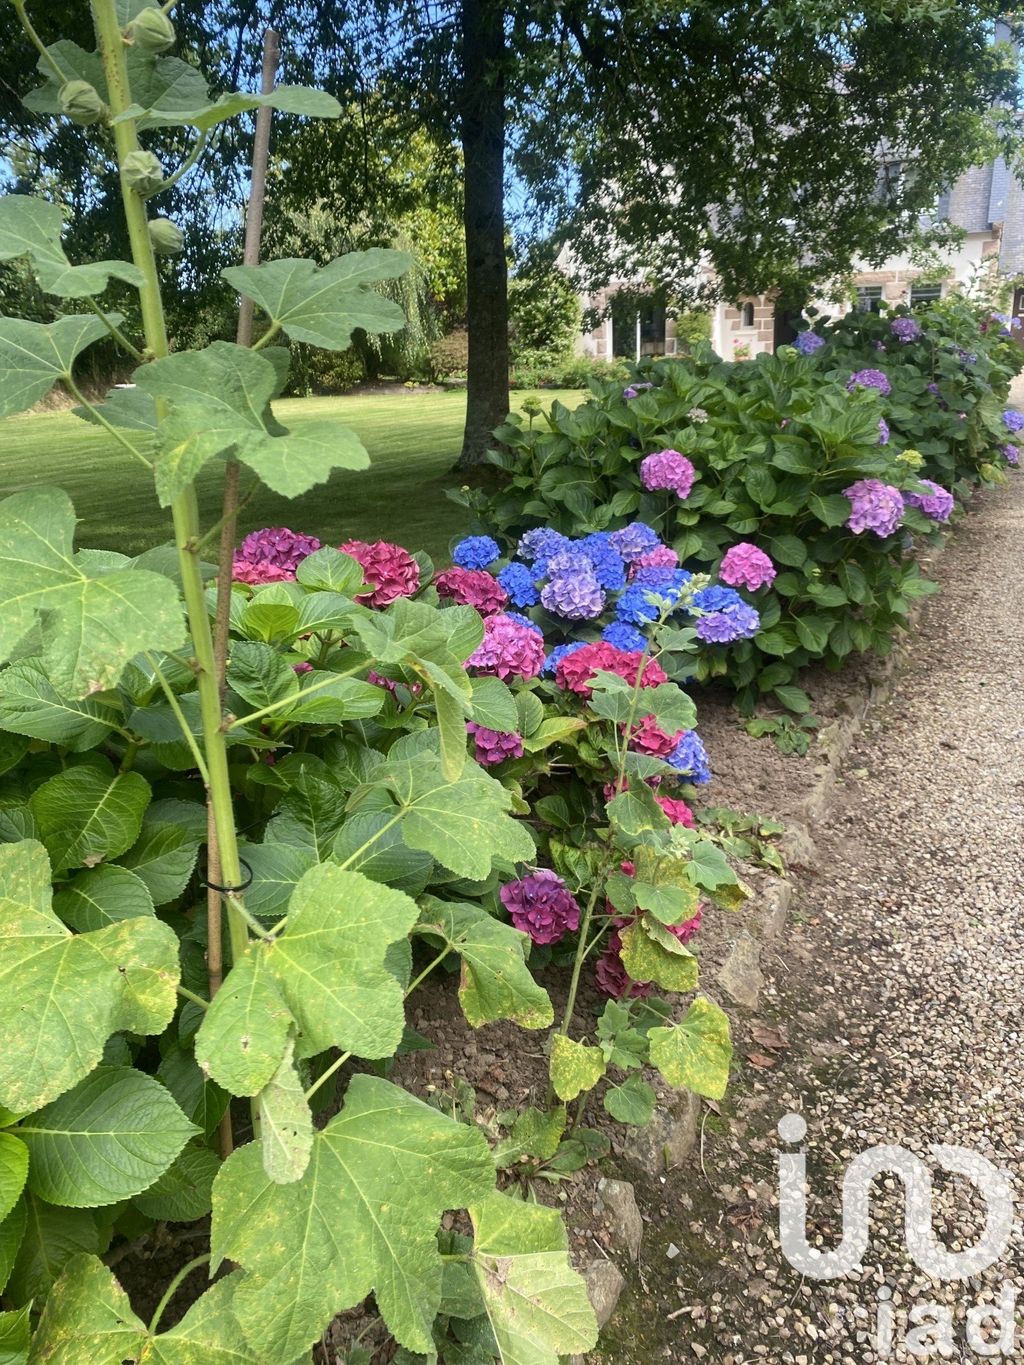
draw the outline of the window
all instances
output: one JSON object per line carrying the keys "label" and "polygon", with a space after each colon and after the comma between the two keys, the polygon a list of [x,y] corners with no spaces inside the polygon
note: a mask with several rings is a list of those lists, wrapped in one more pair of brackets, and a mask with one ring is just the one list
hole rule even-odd
{"label": "window", "polygon": [[856,295],[856,311],[865,312],[879,312],[883,294],[881,285],[877,285],[857,286]]}
{"label": "window", "polygon": [[911,307],[923,305],[940,300],[942,296],[942,285],[937,283],[919,283],[915,282],[911,284],[910,299]]}
{"label": "window", "polygon": [[903,166],[901,161],[882,161],[878,171],[878,177],[876,182],[875,197],[877,202],[885,203],[894,198],[903,190]]}
{"label": "window", "polygon": [[754,325],[754,304],[751,302],[745,302],[740,307],[740,325],[745,328],[752,328]]}

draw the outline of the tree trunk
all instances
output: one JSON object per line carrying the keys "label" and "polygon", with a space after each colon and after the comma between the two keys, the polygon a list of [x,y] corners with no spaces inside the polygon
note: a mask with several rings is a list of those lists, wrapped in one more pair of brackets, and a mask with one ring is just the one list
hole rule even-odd
{"label": "tree trunk", "polygon": [[504,57],[504,9],[500,0],[461,0],[462,44],[461,136],[465,171],[464,219],[467,261],[468,377],[467,408],[463,445],[457,468],[464,470],[480,463],[492,442],[492,430],[504,420],[509,410],[507,265],[505,243],[504,192],[505,106]]}

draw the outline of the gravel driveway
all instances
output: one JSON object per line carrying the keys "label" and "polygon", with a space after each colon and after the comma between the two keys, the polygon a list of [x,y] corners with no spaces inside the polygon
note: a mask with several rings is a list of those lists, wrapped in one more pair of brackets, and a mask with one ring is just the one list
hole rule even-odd
{"label": "gravel driveway", "polygon": [[[592,1359],[624,1364],[657,1358],[734,1365],[763,1360],[788,1365],[989,1358],[966,1346],[966,1314],[973,1304],[1016,1290],[1024,1328],[1024,1247],[1019,1224],[998,1262],[965,1282],[933,1282],[912,1264],[903,1239],[903,1196],[899,1178],[875,1179],[870,1244],[858,1270],[830,1283],[800,1277],[779,1250],[776,1184],[777,1122],[792,1110],[808,1123],[809,1238],[829,1250],[841,1237],[839,1186],[850,1159],[877,1143],[898,1144],[925,1159],[935,1175],[932,1225],[939,1240],[952,1250],[973,1244],[984,1224],[984,1206],[969,1181],[940,1171],[928,1149],[937,1142],[971,1148],[1019,1179],[1024,1169],[1024,882],[1021,839],[1024,813],[1024,610],[1021,605],[1024,476],[981,498],[938,564],[942,592],[930,600],[889,701],[872,717],[847,762],[831,816],[820,830],[818,870],[797,875],[794,919],[777,945],[759,1011],[736,1041],[740,1070],[727,1112],[705,1114],[702,1162],[645,1193],[653,1215],[645,1238],[642,1276],[610,1327],[613,1336]],[[927,1328],[912,1353],[904,1343],[907,1314],[916,1307],[918,1328],[932,1320],[931,1300],[949,1307],[952,1350],[930,1350]],[[891,1346],[878,1345],[879,1307],[894,1320]],[[999,1347],[996,1325],[975,1329]]]}

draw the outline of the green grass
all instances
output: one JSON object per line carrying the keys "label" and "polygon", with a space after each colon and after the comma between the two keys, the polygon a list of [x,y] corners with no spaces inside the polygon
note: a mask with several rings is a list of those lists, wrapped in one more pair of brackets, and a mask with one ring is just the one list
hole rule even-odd
{"label": "green grass", "polygon": [[[371,469],[357,473],[341,472],[299,499],[290,501],[260,487],[241,515],[240,535],[267,525],[287,525],[335,544],[349,538],[395,540],[413,550],[423,549],[439,560],[446,560],[449,543],[466,530],[466,513],[444,496],[459,480],[451,472],[460,447],[465,407],[465,394],[404,392],[282,401],[274,407],[280,421],[291,429],[315,418],[336,417],[356,430],[371,455]],[[0,422],[0,496],[45,483],[60,486],[71,497],[79,518],[77,544],[135,554],[170,539],[170,514],[158,506],[149,473],[105,433],[68,412],[21,415]],[[198,485],[204,527],[220,516],[220,465],[215,461],[201,474]],[[576,392],[543,394],[546,404],[557,397],[574,407],[585,395]],[[529,395],[513,395],[516,403]]]}

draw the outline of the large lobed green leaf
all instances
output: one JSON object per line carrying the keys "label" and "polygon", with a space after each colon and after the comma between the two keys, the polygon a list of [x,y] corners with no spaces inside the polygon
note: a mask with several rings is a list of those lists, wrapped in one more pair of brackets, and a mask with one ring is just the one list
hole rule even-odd
{"label": "large lobed green leaf", "polygon": [[145,282],[142,273],[134,264],[115,260],[72,266],[62,247],[63,214],[57,205],[41,199],[22,195],[8,195],[0,199],[0,262],[29,256],[42,291],[64,298],[78,298],[96,295],[104,291],[112,277],[139,287]]}
{"label": "large lobed green leaf", "polygon": [[[63,317],[47,324],[0,316],[0,417],[24,411],[49,393],[58,381],[71,379],[74,360],[87,346],[109,334],[100,317],[91,314]],[[111,320],[119,324],[124,318],[119,314],[110,314]]]}
{"label": "large lobed green leaf", "polygon": [[414,1351],[432,1352],[431,1327],[440,1302],[442,1263],[435,1240],[441,1213],[484,1199],[493,1190],[494,1168],[486,1142],[478,1129],[459,1124],[384,1080],[359,1074],[351,1080],[343,1110],[314,1136],[310,1165],[299,1183],[276,1186],[261,1169],[259,1152],[253,1145],[234,1152],[215,1181],[211,1244],[215,1265],[228,1258],[247,1272],[236,1293],[236,1306],[246,1339],[269,1359],[288,1361],[314,1342],[331,1318],[373,1292],[386,1323],[400,1343]]}
{"label": "large lobed green leaf", "polygon": [[[75,513],[69,498],[59,489],[39,488],[19,493],[0,501],[0,658],[6,658],[38,622],[42,644],[41,661],[52,686],[67,697],[77,698],[114,687],[133,656],[145,650],[174,649],[184,641],[184,622],[176,587],[169,579],[147,570],[117,569],[107,572],[90,572],[75,560],[73,548]],[[0,339],[0,391],[3,385],[3,343]]]}
{"label": "large lobed green leaf", "polygon": [[179,974],[177,937],[169,927],[149,915],[119,921],[97,931],[73,935],[51,910],[50,867],[45,849],[36,841],[0,845],[0,992],[12,1024],[0,1056],[0,1104],[13,1111],[26,1114],[55,1099],[89,1074],[100,1061],[107,1038],[115,1032],[157,1033],[167,1026],[174,1012]]}
{"label": "large lobed green leaf", "polygon": [[712,1099],[722,1099],[727,1086],[732,1049],[728,1019],[721,1008],[702,995],[692,1003],[683,1019],[675,1026],[653,1028],[649,1031],[650,1059],[670,1085],[687,1088]]}

